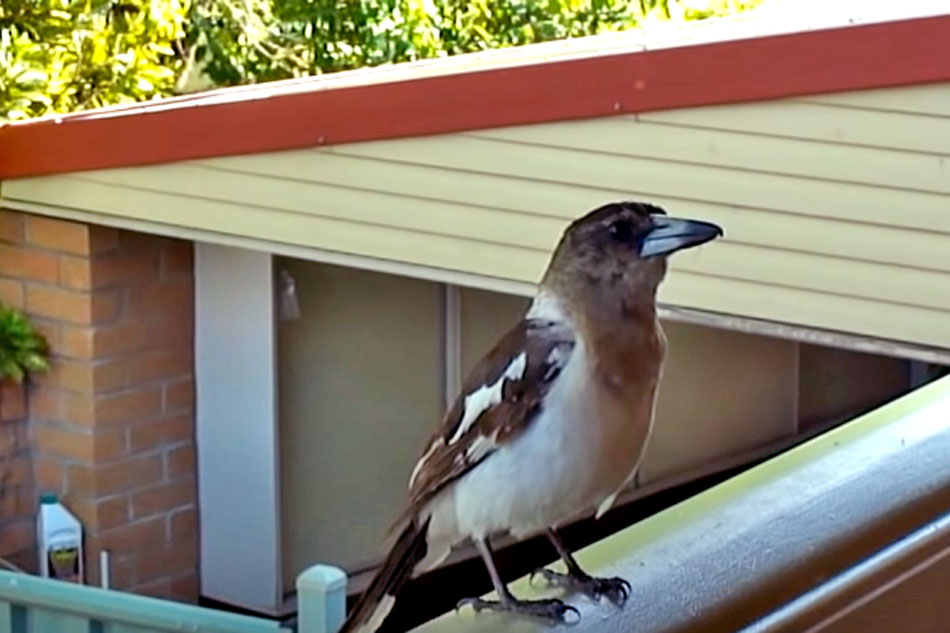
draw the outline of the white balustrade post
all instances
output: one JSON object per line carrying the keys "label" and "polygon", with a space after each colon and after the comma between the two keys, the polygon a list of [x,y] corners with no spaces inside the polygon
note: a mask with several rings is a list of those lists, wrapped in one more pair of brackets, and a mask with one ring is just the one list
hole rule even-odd
{"label": "white balustrade post", "polygon": [[314,565],[300,574],[297,579],[298,633],[337,633],[345,618],[346,606],[346,574],[341,569],[326,565]]}

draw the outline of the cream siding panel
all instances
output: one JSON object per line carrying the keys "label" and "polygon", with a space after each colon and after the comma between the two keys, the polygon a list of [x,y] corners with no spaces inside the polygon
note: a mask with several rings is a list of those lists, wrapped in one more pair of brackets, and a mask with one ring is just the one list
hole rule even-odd
{"label": "cream siding panel", "polygon": [[263,241],[312,247],[453,270],[464,270],[490,276],[525,281],[536,281],[545,266],[546,253],[481,241],[459,239],[371,224],[276,210],[272,207],[262,207],[146,190],[133,190],[75,178],[57,177],[31,189],[32,201],[50,205],[62,202],[66,190],[71,207],[94,210],[106,215],[120,216],[221,233],[253,237]]}
{"label": "cream siding panel", "polygon": [[[649,196],[645,193],[600,189],[469,172],[462,178],[452,170],[433,170],[427,167],[310,152],[298,153],[271,154],[266,161],[258,157],[241,157],[236,169],[224,170],[256,178],[254,167],[270,177],[294,180],[288,187],[300,189],[308,174],[311,180],[374,193],[379,191],[421,199],[409,213],[393,213],[394,207],[380,206],[375,216],[385,224],[395,226],[412,225],[417,219],[415,212],[425,213],[433,200],[465,204],[475,213],[479,209],[511,211],[559,219],[547,225],[547,235],[527,236],[533,246],[546,249],[552,247],[564,223],[590,204],[593,197],[600,202],[626,197]],[[807,217],[753,208],[719,205],[664,196],[649,198],[682,216],[707,218],[729,228],[728,242],[774,247],[832,256],[950,271],[947,236],[931,232],[896,229],[882,231],[877,226],[831,219]],[[175,179],[177,190],[188,189],[204,197],[277,206],[277,199],[288,198],[279,190],[274,200],[265,192],[242,186],[246,179],[190,171],[179,181],[180,173],[169,168],[145,170],[113,170],[84,175],[85,179],[164,192],[170,179]],[[290,199],[289,209],[345,219],[367,213],[365,209],[348,205],[338,208],[312,202],[323,190],[299,191],[299,197]],[[520,213],[508,214],[501,232],[504,240],[526,238],[512,234],[510,229],[533,230],[519,223]],[[447,223],[450,227],[463,228],[466,218],[457,216]],[[268,186],[282,188],[284,183],[264,181]],[[204,169],[205,165],[190,165],[194,169]],[[386,204],[403,205],[404,200]],[[847,233],[849,239],[841,240],[842,233]],[[433,231],[438,223],[425,227]],[[469,203],[479,201],[477,209]]]}
{"label": "cream siding panel", "polygon": [[950,345],[950,121],[941,104],[950,98],[950,84],[772,102],[712,107],[285,152],[221,158],[145,168],[118,169],[5,182],[2,195],[13,203],[19,200],[258,239],[270,243],[344,253],[503,280],[536,282],[565,223],[593,206],[622,197],[651,199],[678,215],[706,218],[726,227],[725,241],[678,256],[661,298],[675,305],[946,347]]}
{"label": "cream siding panel", "polygon": [[[274,210],[152,192],[124,190],[77,180],[70,183],[71,199],[80,207],[84,201],[95,200],[102,213],[137,217],[212,231],[226,228],[231,232],[273,242],[334,249],[365,256],[389,259],[533,283],[539,278],[547,259],[546,252],[428,234],[422,240],[417,232],[296,214],[279,213]],[[856,300],[834,294],[822,294],[771,284],[767,285],[744,282],[676,269],[662,290],[660,299],[670,304],[851,332],[924,343],[950,345],[950,322],[945,312],[918,309],[904,305]],[[709,254],[712,248],[686,254],[682,259]]]}
{"label": "cream siding panel", "polygon": [[[833,107],[829,104],[793,102],[771,102],[760,104],[734,105],[653,112],[639,115],[639,120],[691,128],[705,128],[754,133],[770,136],[800,138],[849,144],[942,154],[947,154],[947,140],[950,136],[950,119],[854,108]],[[950,95],[945,87],[935,91],[936,96]]]}
{"label": "cream siding panel", "polygon": [[[218,172],[209,177],[208,171],[184,166],[176,166],[165,169],[162,177],[174,180],[177,192],[195,198],[240,202],[245,205],[266,206],[302,216],[316,216],[429,233],[466,240],[476,239],[499,245],[536,250],[542,258],[555,243],[565,223],[562,219],[456,204],[449,205],[426,199],[414,199],[298,181],[281,181],[249,174]],[[755,240],[743,243],[726,241],[713,248],[685,253],[676,259],[675,269],[766,283],[779,279],[786,285],[838,292],[845,290],[855,296],[950,310],[950,294],[932,293],[932,288],[948,281],[946,274],[920,270],[916,284],[906,284],[906,273],[899,267],[755,246]],[[950,266],[950,258],[945,257],[950,241],[948,237],[932,256],[937,265]],[[126,181],[134,172],[119,175],[114,181]],[[319,213],[311,209],[313,200],[320,200]],[[720,221],[714,213],[696,215]],[[161,194],[159,183],[152,183],[154,193]],[[756,267],[748,266],[749,261],[757,261]]]}
{"label": "cream siding panel", "polygon": [[821,103],[853,108],[914,113],[950,117],[950,91],[945,83],[903,87],[895,89],[875,89],[806,97],[802,101]]}
{"label": "cream siding panel", "polygon": [[914,284],[907,284],[908,271],[894,266],[885,266],[852,260],[819,256],[723,242],[718,249],[709,248],[689,254],[675,269],[767,284],[776,283],[798,288],[806,288],[864,298],[946,310],[950,310],[950,293],[934,293],[934,288],[949,287],[950,279],[947,274],[920,270],[913,272]]}
{"label": "cream siding panel", "polygon": [[[471,237],[486,241],[542,250],[550,249],[557,239],[563,220],[531,214],[522,214],[470,204],[437,201],[403,195],[391,196],[384,192],[293,180],[289,180],[223,171],[213,171],[185,166],[174,166],[161,173],[161,180],[135,186],[159,194],[166,190],[160,183],[174,181],[176,195],[274,209],[301,216],[332,218],[378,226],[396,227],[418,232]],[[509,228],[513,219],[520,231],[513,233]],[[109,182],[106,178],[100,178],[88,182]]]}
{"label": "cream siding panel", "polygon": [[[946,311],[931,310],[834,294],[818,293],[811,290],[785,287],[778,284],[767,285],[709,276],[679,274],[660,291],[660,300],[673,305],[681,305],[729,314],[737,314],[779,322],[794,322],[815,327],[846,332],[857,332],[884,338],[893,338],[950,348],[950,320]],[[948,292],[947,285],[933,291]]]}
{"label": "cream siding panel", "polygon": [[790,139],[781,141],[781,152],[776,152],[776,139],[765,136],[716,130],[692,129],[672,133],[668,126],[639,121],[632,117],[617,117],[591,121],[582,126],[569,123],[545,124],[480,132],[478,137],[639,157],[829,180],[943,193],[950,193],[950,162],[938,155]]}
{"label": "cream siding panel", "polygon": [[[840,182],[831,182],[705,165],[690,164],[552,147],[541,147],[465,136],[453,137],[443,136],[430,139],[414,139],[393,143],[354,144],[335,148],[335,152],[395,161],[412,162],[433,167],[509,175],[544,182],[559,182],[605,189],[663,195],[807,215],[877,223],[950,233],[947,197],[942,195]],[[775,151],[783,150],[779,142]]]}
{"label": "cream siding panel", "polygon": [[[592,193],[589,188],[557,183],[527,181],[520,178],[502,175],[450,169],[433,169],[428,165],[346,155],[338,151],[305,151],[269,154],[267,161],[255,156],[229,157],[203,163],[216,169],[224,169],[244,174],[262,173],[277,178],[287,178],[438,200],[473,202],[485,207],[543,215],[568,220],[577,215],[577,209],[590,204]],[[623,189],[594,192],[607,201],[623,194]]]}

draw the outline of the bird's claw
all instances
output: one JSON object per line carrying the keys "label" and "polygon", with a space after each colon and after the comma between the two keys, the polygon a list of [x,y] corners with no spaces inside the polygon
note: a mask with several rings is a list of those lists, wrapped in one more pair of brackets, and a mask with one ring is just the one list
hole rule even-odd
{"label": "bird's claw", "polygon": [[[476,613],[483,610],[496,611],[503,611],[545,619],[556,623],[575,624],[581,620],[580,610],[557,599],[551,599],[531,601],[525,600],[514,600],[503,602],[478,598],[464,598],[457,603],[456,612],[464,606],[471,606]],[[569,618],[568,614],[573,614],[574,618]]]}
{"label": "bird's claw", "polygon": [[559,573],[545,568],[540,568],[531,573],[529,577],[529,583],[533,581],[535,575],[540,575],[551,585],[562,587],[581,592],[595,600],[605,597],[611,602],[618,606],[622,606],[630,596],[631,586],[628,581],[620,577],[600,578]]}
{"label": "bird's claw", "polygon": [[598,600],[600,596],[606,597],[611,602],[618,606],[622,606],[629,597],[631,590],[631,585],[625,579],[618,577],[610,578],[592,578],[590,582],[591,590],[584,592]]}

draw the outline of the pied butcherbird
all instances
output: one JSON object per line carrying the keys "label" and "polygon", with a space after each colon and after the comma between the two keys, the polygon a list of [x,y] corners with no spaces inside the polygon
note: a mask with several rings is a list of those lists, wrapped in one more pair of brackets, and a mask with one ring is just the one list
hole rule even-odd
{"label": "pied butcherbird", "polygon": [[545,532],[567,566],[568,574],[540,570],[549,581],[623,604],[630,586],[621,578],[592,578],[581,569],[554,530],[587,510],[601,516],[635,474],[650,433],[666,343],[656,312],[655,293],[665,275],[669,254],[719,237],[723,230],[711,223],[668,217],[659,206],[637,202],[618,202],[599,207],[569,225],[559,241],[535,297],[524,318],[500,339],[467,377],[461,393],[424,449],[410,476],[408,502],[391,533],[396,536],[383,565],[343,626],[342,632],[376,630],[388,614],[400,589],[410,578],[441,563],[456,544],[471,538],[483,559],[499,598],[496,602],[473,597],[462,601],[477,609],[503,610],[561,621],[579,613],[559,600],[525,601],[512,596],[495,568],[488,538],[505,533],[521,538]]}

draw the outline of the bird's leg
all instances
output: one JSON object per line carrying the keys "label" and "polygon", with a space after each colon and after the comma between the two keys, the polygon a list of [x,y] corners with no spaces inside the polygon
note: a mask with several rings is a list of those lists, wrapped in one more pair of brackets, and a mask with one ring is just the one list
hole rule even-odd
{"label": "bird's leg", "polygon": [[542,618],[558,622],[567,623],[569,619],[567,614],[572,613],[579,619],[580,615],[577,609],[557,599],[537,600],[538,601],[519,600],[512,595],[498,573],[494,563],[492,553],[487,540],[474,539],[475,544],[487,568],[495,590],[499,597],[497,601],[478,598],[466,598],[459,601],[456,608],[460,608],[466,605],[471,605],[476,612],[483,610],[503,611]]}
{"label": "bird's leg", "polygon": [[618,606],[622,605],[630,594],[630,586],[627,581],[619,577],[607,578],[594,578],[582,570],[554,529],[547,529],[547,536],[566,565],[568,573],[563,574],[543,568],[536,570],[532,575],[542,575],[549,583],[582,592],[597,601],[601,597],[605,597]]}

